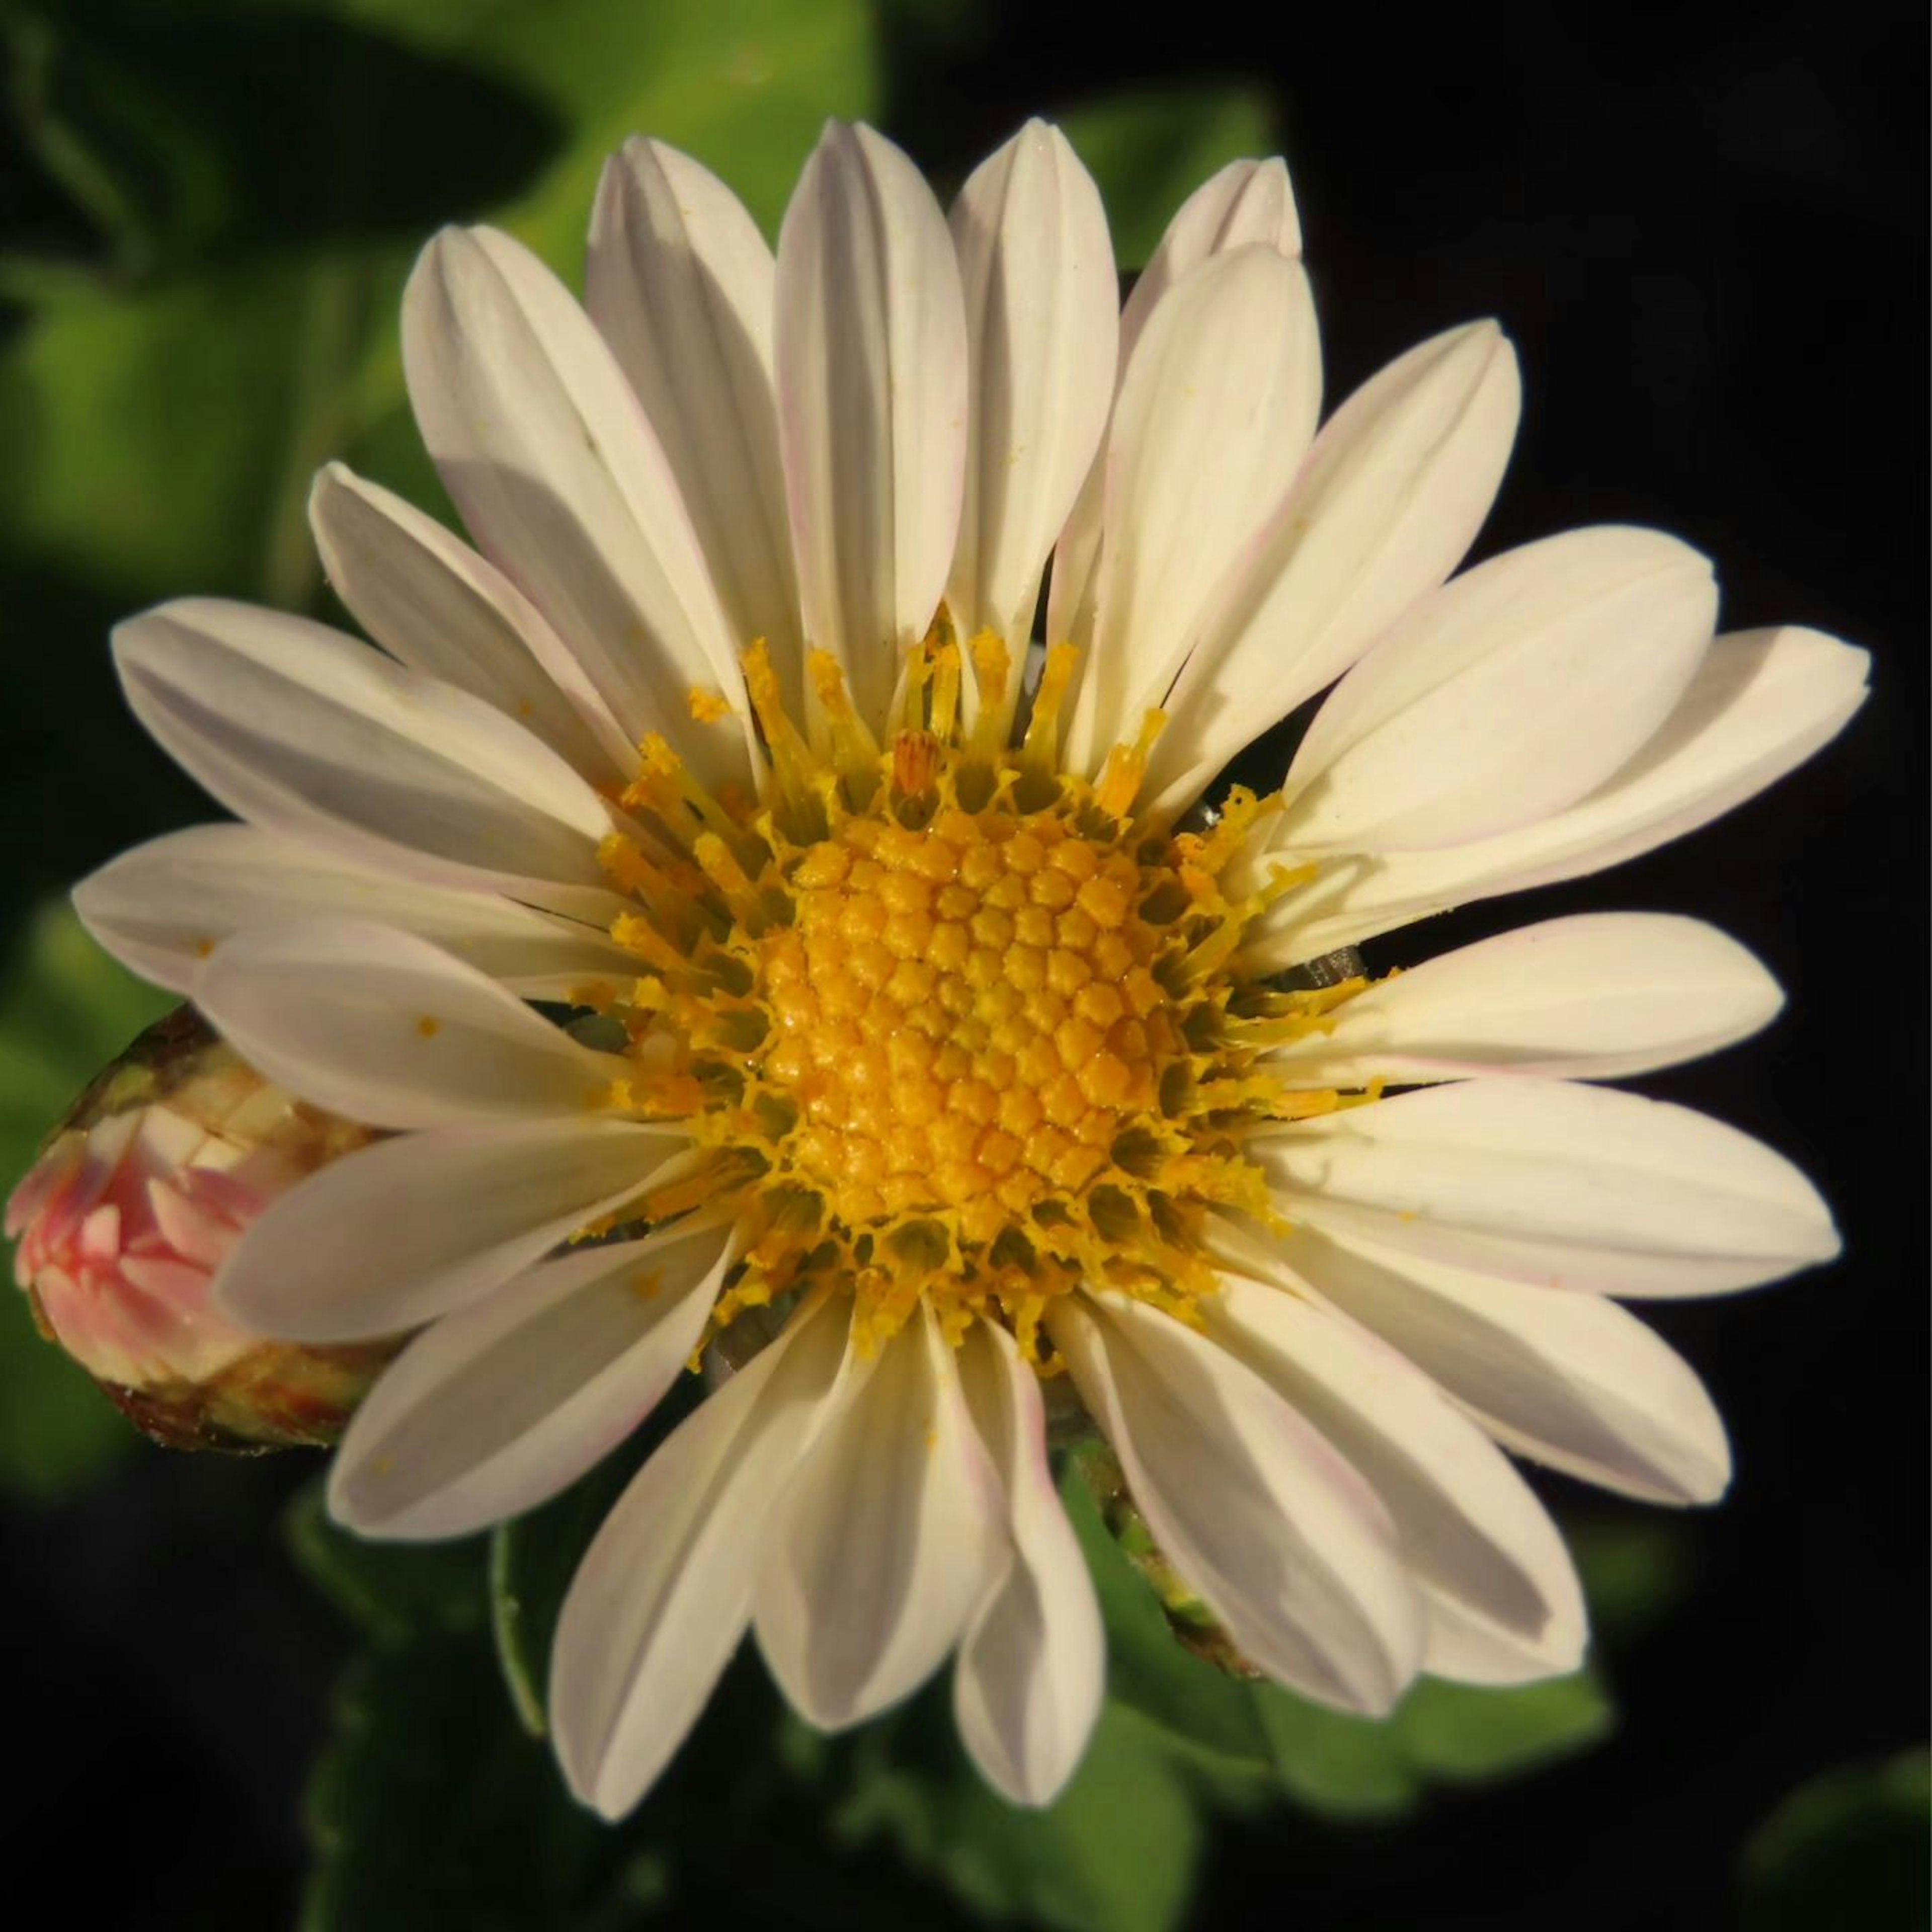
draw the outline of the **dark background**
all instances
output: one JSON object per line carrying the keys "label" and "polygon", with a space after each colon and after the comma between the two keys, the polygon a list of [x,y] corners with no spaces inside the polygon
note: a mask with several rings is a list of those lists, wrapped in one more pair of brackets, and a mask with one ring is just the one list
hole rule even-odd
{"label": "dark background", "polygon": [[[1438,1800],[1400,1828],[1340,1831],[1282,1813],[1224,1826],[1196,1913],[1201,1928],[1722,1926],[1731,1922],[1739,1846],[1782,1796],[1815,1772],[1905,1748],[1926,1732],[1924,696],[1925,652],[1924,34],[1907,7],[1180,9],[1158,36],[1102,9],[888,7],[886,130],[950,182],[1025,117],[1118,84],[1239,77],[1266,89],[1297,184],[1335,398],[1415,340],[1479,314],[1499,316],[1522,352],[1527,401],[1514,466],[1478,554],[1591,520],[1657,524],[1717,560],[1728,628],[1802,621],[1870,648],[1874,697],[1843,737],[1802,773],[1700,836],[1599,878],[1475,910],[1376,950],[1381,966],[1530,919],[1604,905],[1706,916],[1754,948],[1790,992],[1790,1009],[1767,1036],[1645,1088],[1714,1112],[1792,1154],[1835,1205],[1847,1252],[1835,1268],[1736,1300],[1645,1309],[1706,1375],[1732,1430],[1740,1473],[1726,1505],[1688,1524],[1692,1587],[1676,1612],[1610,1654],[1622,1728],[1594,1754],[1503,1792]],[[279,1558],[268,1523],[299,1472],[151,1455],[77,1504],[4,1517],[11,1751],[30,1796],[0,1827],[9,1889],[84,1924],[267,1928],[288,1923],[302,1866],[298,1798],[343,1635]],[[111,593],[32,556],[9,560],[0,716],[11,849],[1,888],[7,922],[139,836],[204,815],[203,805],[124,716],[106,669]],[[405,232],[475,212],[439,198],[438,138],[473,140],[476,106],[460,86],[402,62],[382,76],[423,164],[390,197]],[[209,29],[203,45],[228,116],[298,110],[332,29],[318,17],[310,40]],[[20,142],[0,154],[1,216],[40,248],[82,237],[68,200]],[[541,129],[508,115],[490,152],[500,194],[542,149]],[[180,50],[127,10],[98,9],[134,58]],[[1638,1514],[1552,1481],[1572,1521]],[[714,1897],[688,1923],[732,1924],[735,1906]],[[768,1898],[759,1922],[797,1923]]]}

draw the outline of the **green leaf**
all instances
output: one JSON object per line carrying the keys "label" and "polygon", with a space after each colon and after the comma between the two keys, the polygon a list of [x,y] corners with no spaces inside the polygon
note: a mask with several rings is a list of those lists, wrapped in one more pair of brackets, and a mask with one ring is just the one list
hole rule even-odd
{"label": "green leaf", "polygon": [[1160,1732],[1224,1804],[1248,1803],[1260,1778],[1310,1810],[1342,1818],[1389,1817],[1412,1808],[1433,1784],[1479,1784],[1526,1774],[1598,1743],[1612,1727],[1612,1709],[1601,1684],[1588,1672],[1540,1684],[1499,1690],[1422,1679],[1389,1719],[1377,1720],[1330,1712],[1272,1684],[1229,1676],[1195,1656],[1178,1640],[1150,1586],[1119,1548],[1078,1472],[1070,1468],[1061,1492],[1096,1582],[1109,1644],[1109,1696]]}
{"label": "green leaf", "polygon": [[550,106],[572,130],[569,144],[538,183],[502,212],[503,223],[570,277],[580,267],[592,198],[604,157],[634,134],[655,136],[686,150],[728,181],[768,234],[773,234],[802,163],[828,117],[862,118],[874,111],[879,81],[871,8],[861,0],[817,0],[808,8],[790,0],[658,0],[646,8],[626,0],[526,0],[501,14],[464,51],[476,68],[507,78]]}
{"label": "green leaf", "polygon": [[[607,154],[634,132],[657,135],[712,164],[770,226],[826,115],[868,112],[877,95],[872,18],[863,0],[506,0],[500,5],[340,0],[338,5],[188,36],[132,10],[112,31],[143,46],[139,100],[106,82],[111,67],[76,24],[42,25],[40,102],[58,93],[44,77],[50,61],[73,83],[37,118],[58,156],[130,152],[129,122],[217,130],[194,158],[194,220],[161,232],[142,224],[140,168],[99,180],[95,223],[152,273],[133,284],[57,274],[38,278],[40,302],[0,358],[0,548],[130,604],[192,589],[302,603],[320,586],[304,517],[310,477],[322,460],[340,455],[435,508],[442,496],[408,426],[397,319],[402,284],[416,249],[442,220],[490,218],[518,234],[574,283],[597,176]],[[286,74],[298,62],[316,78],[292,94],[295,124],[236,113],[266,70]],[[411,128],[430,112],[471,138],[423,142]]]}
{"label": "green leaf", "polygon": [[43,906],[28,923],[22,944],[0,983],[0,1060],[7,1074],[0,1092],[0,1160],[8,1187],[31,1162],[41,1141],[97,1073],[126,1048],[141,1031],[179,1003],[176,998],[134,978],[96,945],[64,902]]}
{"label": "green leaf", "polygon": [[1536,1684],[1504,1688],[1478,1687],[1425,1678],[1408,1694],[1394,1717],[1393,1726],[1408,1763],[1426,1779],[1456,1785],[1487,1783],[1527,1774],[1601,1742],[1615,1727],[1614,1711],[1602,1684],[1587,1671]]}
{"label": "green leaf", "polygon": [[1107,209],[1117,259],[1125,267],[1142,267],[1153,253],[1170,218],[1188,194],[1230,160],[1271,154],[1276,148],[1274,112],[1266,94],[1250,86],[1205,84],[1136,90],[1074,106],[1060,117],[1062,128],[1096,178]]}
{"label": "green leaf", "polygon": [[524,1736],[506,1709],[487,1650],[479,1642],[446,1640],[371,1648],[346,1670],[333,1700],[331,1738],[314,1768],[304,1810],[314,1856],[298,1921],[301,1932],[421,1932],[427,1927],[461,1927],[464,1932],[526,1932],[526,1928],[588,1925],[585,1906],[614,1846],[596,1820],[572,1805],[544,1749]]}
{"label": "green leaf", "polygon": [[490,1618],[498,1660],[520,1720],[531,1736],[542,1736],[550,1654],[561,1606],[578,1565],[608,1513],[646,1458],[701,1398],[698,1378],[681,1377],[633,1438],[551,1502],[497,1528],[490,1538],[488,1568]]}
{"label": "green leaf", "polygon": [[300,1570],[349,1618],[376,1642],[392,1646],[415,1639],[478,1634],[485,1620],[485,1544],[482,1536],[442,1544],[390,1544],[363,1540],[335,1525],[327,1515],[322,1484],[318,1480],[299,1492],[285,1513],[284,1530],[290,1557]]}
{"label": "green leaf", "polygon": [[1349,1819],[1390,1816],[1411,1808],[1432,1785],[1478,1785],[1526,1775],[1590,1748],[1606,1736],[1615,1724],[1612,1708],[1600,1682],[1587,1672],[1538,1684],[1504,1688],[1456,1684],[1431,1678],[1420,1680],[1390,1718],[1379,1721],[1323,1709],[1274,1686],[1256,1686],[1253,1693],[1274,1754],[1276,1776],[1292,1798],[1312,1810]]}
{"label": "green leaf", "polygon": [[1856,1927],[1859,1932],[1922,1932],[1932,1921],[1932,1754],[1922,1747],[1880,1762],[1838,1768],[1814,1778],[1789,1796],[1750,1838],[1744,1852],[1741,1871],[1745,1921],[1752,1932],[1807,1932],[1822,1927]]}
{"label": "green leaf", "polygon": [[[28,925],[22,944],[0,985],[0,1063],[7,1070],[0,1091],[0,1194],[8,1192],[32,1165],[45,1137],[94,1075],[176,1002],[130,976],[94,944],[65,905],[45,907]],[[85,1373],[36,1330],[25,1296],[0,1285],[0,1497],[40,1504],[52,1504],[82,1490],[136,1448],[140,1437]]]}
{"label": "green leaf", "polygon": [[1567,1537],[1589,1606],[1592,1630],[1619,1642],[1638,1636],[1670,1613],[1689,1592],[1693,1580],[1695,1545],[1683,1520],[1666,1516],[1623,1516],[1569,1527]]}
{"label": "green leaf", "polygon": [[940,1880],[975,1913],[994,1922],[1066,1932],[1172,1932],[1184,1919],[1204,1834],[1202,1796],[1181,1754],[1158,1729],[1119,1704],[1107,1707],[1082,1763],[1060,1799],[1043,1810],[1016,1810],[984,1784],[958,1745],[944,1688],[928,1690],[906,1708],[843,1741],[817,1740],[794,1722],[787,1758],[843,1790],[832,1813],[834,1832],[855,1845],[886,1838],[914,1870]]}
{"label": "green leaf", "polygon": [[628,1459],[614,1457],[594,1469],[550,1504],[496,1528],[490,1538],[488,1574],[491,1628],[498,1660],[520,1720],[533,1737],[544,1735],[548,1659],[562,1601],[578,1564],[632,1471]]}
{"label": "green leaf", "polygon": [[1326,1816],[1347,1820],[1390,1818],[1411,1809],[1423,1795],[1424,1781],[1407,1759],[1394,1726],[1330,1711],[1273,1685],[1256,1686],[1253,1699],[1271,1751],[1275,1774],[1282,1789],[1297,1804]]}
{"label": "green leaf", "polygon": [[1269,1748],[1249,1684],[1227,1676],[1191,1655],[1177,1640],[1152,1591],[1120,1550],[1105,1524],[1085,1482],[1070,1467],[1060,1493],[1093,1576],[1106,1629],[1109,1695],[1180,1744],[1205,1756],[1260,1772],[1270,1764]]}

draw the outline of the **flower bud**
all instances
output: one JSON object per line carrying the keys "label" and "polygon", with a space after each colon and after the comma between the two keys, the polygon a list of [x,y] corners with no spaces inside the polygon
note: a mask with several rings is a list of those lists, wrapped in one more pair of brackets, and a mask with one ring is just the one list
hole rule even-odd
{"label": "flower bud", "polygon": [[185,1006],[152,1026],[82,1095],[7,1204],[5,1233],[19,1241],[14,1270],[43,1334],[64,1348],[141,1430],[167,1446],[244,1451],[333,1442],[394,1343],[320,1348],[271,1341],[238,1328],[216,1310],[210,1294],[215,1270],[256,1216],[305,1174],[377,1138],[373,1131],[309,1106],[260,1078]]}

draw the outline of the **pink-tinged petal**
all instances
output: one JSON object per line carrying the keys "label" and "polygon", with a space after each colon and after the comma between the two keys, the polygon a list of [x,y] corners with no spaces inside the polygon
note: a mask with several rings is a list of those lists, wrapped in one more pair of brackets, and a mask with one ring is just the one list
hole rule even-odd
{"label": "pink-tinged petal", "polygon": [[1270,1676],[1325,1705],[1378,1714],[1390,1709],[1420,1666],[1425,1612],[1388,1516],[1368,1486],[1320,1435],[1236,1358],[1166,1313],[1106,1290],[1057,1303],[1048,1324],[1083,1400],[1120,1457],[1133,1498],[1160,1546],[1219,1618],[1241,1651]]}
{"label": "pink-tinged petal", "polygon": [[[1289,260],[1300,260],[1300,230],[1287,170],[1278,158],[1232,161],[1192,193],[1174,216],[1156,250],[1136,280],[1120,316],[1117,374],[1124,373],[1148,316],[1173,283],[1214,256],[1255,243],[1267,246]],[[1048,611],[1048,641],[1090,645],[1093,626],[1094,578],[1102,538],[1106,464],[1104,445],[1091,465],[1055,548]]]}
{"label": "pink-tinged petal", "polygon": [[254,1344],[254,1338],[217,1317],[210,1304],[211,1269],[233,1231],[191,1196],[180,1157],[203,1144],[201,1130],[185,1126],[182,1134],[154,1131],[155,1110],[135,1108],[60,1134],[14,1191],[7,1208],[6,1234],[16,1242],[14,1276],[67,1352],[95,1378],[126,1388],[213,1376]]}
{"label": "pink-tinged petal", "polygon": [[1118,282],[1104,211],[1096,186],[1059,130],[1035,119],[980,166],[964,187],[950,217],[965,302],[970,374],[966,487],[946,603],[957,634],[964,641],[988,629],[1011,647],[1005,710],[1010,716],[1047,556],[1092,461],[1112,405],[1118,338]]}
{"label": "pink-tinged petal", "polygon": [[1472,900],[1570,878],[1612,866],[1699,828],[1773,783],[1836,736],[1864,700],[1869,654],[1812,631],[1789,628],[1721,636],[1714,642],[1676,710],[1636,755],[1592,794],[1542,823],[1440,851],[1397,854],[1331,865],[1309,888],[1284,898],[1269,913],[1249,949],[1257,963],[1293,964]]}
{"label": "pink-tinged petal", "polygon": [[959,520],[967,441],[968,351],[963,305],[952,240],[931,190],[904,152],[869,128],[830,123],[806,165],[785,216],[778,244],[775,345],[784,467],[806,641],[838,659],[861,718],[882,725],[897,681],[900,653],[922,640],[944,590]]}
{"label": "pink-tinged petal", "polygon": [[1612,1090],[1564,1082],[1498,1077],[1423,1089],[1257,1136],[1247,1144],[1288,1220],[1444,1262],[1552,1286],[1628,1295],[1705,1294],[1756,1285],[1833,1258],[1840,1245],[1828,1208],[1805,1178],[1787,1161],[1750,1137],[1686,1108]]}
{"label": "pink-tinged petal", "polygon": [[1090,655],[1082,670],[1067,730],[1066,762],[1075,770],[1094,770],[1114,744],[1135,740],[1147,710],[1164,705],[1215,589],[1288,490],[1313,435],[1321,399],[1320,346],[1306,272],[1268,248],[1256,244],[1210,260],[1175,286],[1152,314],[1123,379],[1108,442],[1104,542],[1095,580],[1096,616]]}
{"label": "pink-tinged petal", "polygon": [[604,887],[596,850],[611,821],[598,796],[550,748],[479,699],[397,664],[355,640],[304,619],[219,600],[188,598],[162,606],[124,622],[113,633],[116,661],[131,709],[165,748],[225,806],[266,830],[320,846],[341,858],[438,884],[505,890],[608,918],[620,902]]}
{"label": "pink-tinged petal", "polygon": [[1274,842],[1294,850],[1366,852],[1455,845],[1548,818],[1595,788],[1650,740],[1678,704],[1712,638],[1718,596],[1708,561],[1682,543],[1652,531],[1607,526],[1571,532],[1506,553],[1472,570],[1418,604],[1344,677],[1312,721],[1284,783],[1286,806]]}
{"label": "pink-tinged petal", "polygon": [[1148,800],[1162,809],[1177,808],[1193,798],[1237,751],[1346,670],[1417,600],[1444,583],[1460,562],[1493,502],[1513,444],[1521,400],[1515,352],[1492,322],[1451,330],[1400,357],[1352,394],[1322,430],[1291,494],[1250,543],[1238,568],[1231,572],[1169,701],[1173,720],[1148,769]]}
{"label": "pink-tinged petal", "polygon": [[525,997],[582,1003],[587,988],[614,992],[634,982],[638,963],[598,928],[553,916],[491,892],[434,885],[341,860],[296,840],[246,825],[213,824],[164,836],[118,856],[74,888],[74,904],[83,924],[108,952],[145,979],[185,995],[215,947],[236,932],[339,918],[382,923],[429,940]]}
{"label": "pink-tinged petal", "polygon": [[382,926],[344,920],[256,928],[240,932],[216,949],[193,988],[196,1006],[254,1067],[293,1093],[344,1117],[391,1129],[424,1129],[482,1120],[588,1114],[604,1105],[632,1066],[623,1057],[588,1049],[488,976],[418,937]]}
{"label": "pink-tinged petal", "polygon": [[362,1535],[417,1540],[464,1535],[537,1506],[599,1461],[636,1427],[672,1385],[699,1342],[732,1252],[730,1226],[715,1220],[708,1225],[676,1224],[638,1240],[579,1251],[512,1278],[480,1304],[446,1315],[412,1342],[382,1376],[353,1418],[333,1462],[328,1491],[332,1515]]}
{"label": "pink-tinged petal", "polygon": [[953,1702],[962,1738],[982,1774],[1012,1803],[1036,1806],[1050,1804],[1074,1772],[1096,1720],[1105,1695],[1105,1638],[1090,1575],[1058,1495],[1047,1454],[1045,1421],[1037,1377],[1004,1328],[981,1323],[969,1333],[958,1354],[962,1380],[974,1422],[1004,1490],[1011,1558],[975,1608],[958,1650]]}
{"label": "pink-tinged petal", "polygon": [[[189,1168],[169,1178],[157,1178],[148,1182],[148,1204],[161,1242],[182,1260],[211,1274],[224,1262],[239,1238],[240,1223],[193,1186],[196,1171]],[[254,1202],[254,1213],[267,1204],[264,1197]]]}
{"label": "pink-tinged petal", "polygon": [[587,1224],[632,1201],[676,1163],[684,1137],[653,1126],[587,1118],[443,1129],[382,1141],[320,1171],[283,1197],[248,1231],[216,1280],[217,1307],[254,1331],[318,1342],[400,1334],[483,1298]]}
{"label": "pink-tinged petal", "polygon": [[1597,1080],[1618,1078],[1696,1058],[1749,1036],[1769,1022],[1783,1004],[1783,994],[1762,965],[1745,949],[1704,922],[1672,915],[1596,914],[1551,920],[1470,945],[1381,982],[1324,1016],[1317,1030],[1269,1057],[1269,1066],[1294,1087],[1365,1089],[1374,1080],[1396,1084],[1430,1082],[1492,1072]]}
{"label": "pink-tinged petal", "polygon": [[782,1473],[795,1466],[831,1413],[845,1346],[847,1301],[830,1297],[806,1304],[778,1337],[678,1427],[649,1461],[614,1509],[580,1564],[562,1607],[553,1652],[548,1704],[558,1755],[572,1792],[607,1818],[621,1817],[642,1798],[691,1727],[736,1647],[749,1619],[754,1576],[767,1546],[769,1519]]}
{"label": "pink-tinged petal", "polygon": [[1730,1484],[1732,1459],[1722,1420],[1696,1374],[1673,1350],[1630,1313],[1602,1298],[1552,1292],[1376,1244],[1353,1233],[1334,1236],[1303,1226],[1271,1246],[1274,1262],[1400,1351],[1508,1448],[1581,1479],[1653,1502],[1676,1504],[1714,1502]]}
{"label": "pink-tinged petal", "polygon": [[412,274],[403,305],[403,349],[410,398],[424,442],[477,544],[544,614],[632,742],[661,732],[704,783],[746,776],[749,716],[700,723],[686,700],[692,688],[730,693],[737,688],[739,639],[733,634],[669,462],[622,370],[588,317],[550,271],[520,244],[490,229],[448,230],[428,245]]}
{"label": "pink-tinged petal", "polygon": [[800,655],[797,592],[779,455],[772,344],[776,271],[771,250],[736,196],[706,168],[662,142],[634,138],[605,165],[593,214],[586,268],[586,307],[644,407],[690,514],[736,639],[766,638],[782,672],[795,682]]}
{"label": "pink-tinged petal", "polygon": [[338,462],[319,471],[309,500],[309,518],[330,584],[369,636],[400,662],[477,696],[526,726],[592,782],[626,782],[635,772],[637,751],[547,620],[505,575],[430,516]]}
{"label": "pink-tinged petal", "polygon": [[1580,1664],[1587,1630],[1583,1601],[1570,1556],[1546,1514],[1504,1456],[1400,1355],[1346,1322],[1286,1288],[1232,1274],[1202,1306],[1208,1335],[1249,1366],[1327,1439],[1370,1484],[1395,1522],[1404,1558],[1430,1600],[1430,1634],[1423,1667],[1432,1674],[1480,1682],[1520,1682],[1568,1672]]}
{"label": "pink-tinged petal", "polygon": [[832,1730],[861,1721],[916,1689],[951,1652],[1003,1557],[999,1486],[966,1406],[953,1350],[923,1302],[919,1313],[870,1360],[850,1363],[844,1396],[778,1503],[754,1590],[754,1633],[770,1668],[791,1705],[816,1726]]}

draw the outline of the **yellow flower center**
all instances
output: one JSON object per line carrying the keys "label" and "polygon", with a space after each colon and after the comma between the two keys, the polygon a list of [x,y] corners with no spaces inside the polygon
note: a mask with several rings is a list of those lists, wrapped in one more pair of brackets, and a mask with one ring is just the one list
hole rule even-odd
{"label": "yellow flower center", "polygon": [[684,1117],[704,1154],[697,1167],[626,1213],[659,1220],[701,1203],[729,1204],[746,1228],[742,1259],[713,1317],[722,1328],[741,1309],[826,1282],[852,1294],[861,1346],[895,1333],[925,1300],[956,1337],[976,1318],[999,1322],[1049,1371],[1040,1320],[1052,1299],[1087,1281],[1118,1287],[1187,1318],[1215,1279],[1202,1234],[1214,1206],[1270,1212],[1242,1141],[1257,1124],[1346,1105],[1342,1096],[1286,1090],[1258,1063],[1268,1048],[1313,1026],[1360,984],[1300,994],[1271,990],[1240,970],[1240,932],[1288,878],[1231,900],[1221,876],[1264,803],[1238,790],[1212,834],[1187,835],[1136,819],[1130,807],[1159,717],[1090,784],[1054,768],[1058,716],[1072,653],[1052,653],[1023,746],[1004,746],[1004,652],[982,638],[974,652],[980,700],[976,728],[960,723],[960,655],[949,642],[929,641],[910,666],[900,728],[883,752],[852,712],[830,660],[812,661],[812,742],[789,719],[761,648],[747,654],[746,683],[772,766],[764,799],[710,799],[658,744],[622,800],[647,836],[607,841],[606,868],[640,906],[612,928],[646,970],[615,1009],[635,1044],[638,1076],[611,1098],[632,1112]]}
{"label": "yellow flower center", "polygon": [[1132,854],[1074,833],[1058,814],[954,810],[922,831],[856,818],[803,856],[791,876],[794,922],[759,940],[758,988],[774,1033],[757,1064],[772,1090],[795,1105],[800,1121],[784,1152],[800,1179],[820,1190],[830,1215],[852,1227],[920,1210],[954,1210],[964,1238],[987,1243],[1049,1201],[1076,1197],[1111,1164],[1113,1144],[1155,1106],[1161,1074],[1181,1053],[1171,1000],[1149,970],[1162,954],[1164,935],[1139,916],[1143,874]]}

